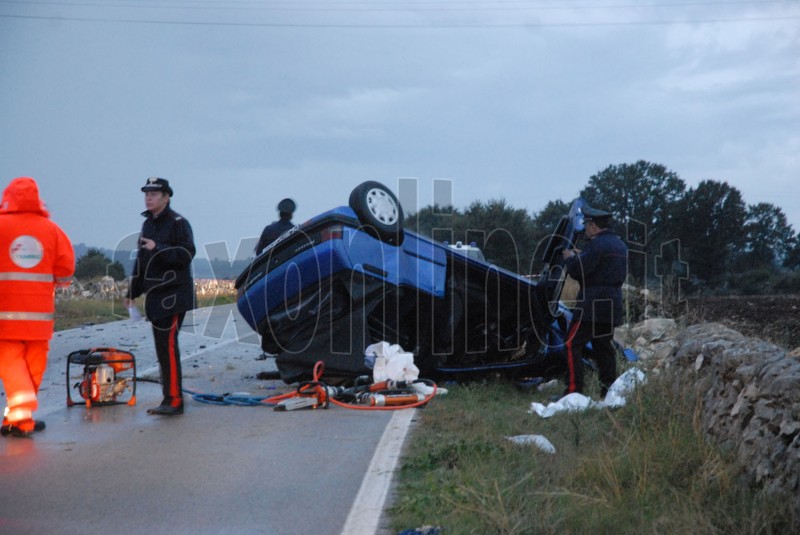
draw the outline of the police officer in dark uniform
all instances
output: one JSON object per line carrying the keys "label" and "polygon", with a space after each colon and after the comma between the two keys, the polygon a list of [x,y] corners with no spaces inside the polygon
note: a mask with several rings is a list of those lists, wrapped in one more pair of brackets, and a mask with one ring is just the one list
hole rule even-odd
{"label": "police officer in dark uniform", "polygon": [[586,206],[582,211],[585,224],[585,235],[589,243],[583,250],[569,249],[562,252],[567,273],[581,284],[577,299],[578,303],[567,339],[566,387],[564,395],[575,392],[582,393],[584,386],[584,378],[582,357],[586,344],[591,341],[593,358],[597,361],[601,388],[601,396],[604,397],[617,376],[616,365],[616,351],[613,345],[613,335],[614,327],[621,325],[623,316],[621,288],[627,273],[627,246],[610,228],[612,213]]}
{"label": "police officer in dark uniform", "polygon": [[256,256],[261,254],[267,246],[278,238],[282,234],[295,226],[292,222],[293,213],[296,209],[296,204],[291,198],[285,198],[276,206],[279,213],[279,220],[265,227],[262,233],[255,249]]}
{"label": "police officer in dark uniform", "polygon": [[166,179],[151,176],[141,189],[145,194],[146,211],[141,214],[145,217],[139,241],[139,247],[125,305],[130,307],[134,298],[146,293],[145,312],[152,325],[156,351],[161,373],[163,400],[159,407],[147,410],[149,414],[172,416],[182,414],[184,409],[182,386],[182,376],[178,334],[187,311],[195,307],[194,285],[191,270],[191,262],[196,252],[191,225],[183,216],[172,210],[170,203],[173,191]]}

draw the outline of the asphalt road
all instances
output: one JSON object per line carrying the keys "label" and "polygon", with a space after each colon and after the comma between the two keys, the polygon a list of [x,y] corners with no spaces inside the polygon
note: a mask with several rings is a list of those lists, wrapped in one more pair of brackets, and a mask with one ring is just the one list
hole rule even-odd
{"label": "asphalt road", "polygon": [[[173,534],[353,534],[388,533],[381,518],[394,469],[414,411],[358,411],[339,408],[277,412],[267,406],[248,407],[210,405],[188,397],[184,416],[175,417],[149,416],[145,410],[161,402],[160,385],[138,381],[135,406],[66,406],[67,386],[80,380],[82,367],[72,365],[67,378],[67,355],[75,350],[113,346],[135,354],[138,377],[159,377],[149,323],[127,320],[57,332],[52,341],[48,368],[40,393],[40,408],[35,417],[46,421],[47,428],[30,439],[0,438],[0,534],[168,533]],[[232,306],[201,309],[187,319],[179,339],[182,353],[185,390],[208,394],[240,392],[264,398],[290,390],[283,382],[257,380],[256,373],[275,370],[274,360],[256,361],[261,351],[253,334]],[[72,399],[83,401],[74,389]]]}

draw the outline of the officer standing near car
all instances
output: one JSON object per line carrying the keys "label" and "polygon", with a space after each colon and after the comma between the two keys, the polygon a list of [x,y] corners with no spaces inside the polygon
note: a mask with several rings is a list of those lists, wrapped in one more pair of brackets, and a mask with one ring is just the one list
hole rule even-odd
{"label": "officer standing near car", "polygon": [[[272,223],[264,228],[255,249],[256,255],[260,255],[267,246],[273,242],[285,232],[296,226],[292,222],[293,213],[297,210],[295,201],[289,198],[284,198],[278,204],[276,208],[279,214],[279,220]],[[262,354],[255,360],[264,360],[275,355],[271,352],[276,349],[267,346],[267,338],[262,338]]]}
{"label": "officer standing near car", "polygon": [[163,400],[159,406],[148,410],[149,414],[171,416],[183,414],[184,408],[182,385],[182,373],[178,337],[186,312],[194,308],[195,302],[194,285],[191,270],[191,262],[196,253],[192,229],[188,221],[172,209],[170,202],[174,192],[165,178],[151,177],[141,189],[145,194],[146,211],[141,214],[145,217],[139,241],[139,248],[125,304],[129,309],[133,304],[133,300],[146,293],[145,312],[152,325],[155,346],[161,373]]}
{"label": "officer standing near car", "polygon": [[614,328],[622,324],[622,286],[627,274],[627,246],[610,228],[613,214],[587,206],[583,210],[585,233],[588,243],[584,250],[569,249],[562,252],[567,273],[581,284],[577,299],[577,306],[567,338],[566,349],[566,383],[565,395],[573,392],[582,393],[584,386],[584,374],[582,358],[586,344],[591,341],[593,358],[597,361],[601,388],[601,397],[605,397],[608,389],[617,377],[616,362],[616,351],[613,345]]}
{"label": "officer standing near car", "polygon": [[291,198],[285,198],[278,203],[277,210],[279,213],[279,220],[272,223],[264,228],[255,249],[256,256],[261,254],[268,245],[274,241],[285,232],[295,226],[292,222],[292,218],[296,208],[296,204]]}

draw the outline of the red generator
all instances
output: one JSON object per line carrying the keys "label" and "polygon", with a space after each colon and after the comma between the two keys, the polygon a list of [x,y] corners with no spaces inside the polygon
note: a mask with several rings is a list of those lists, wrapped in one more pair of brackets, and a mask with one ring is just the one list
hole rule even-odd
{"label": "red generator", "polygon": [[[67,406],[71,407],[81,401],[74,401],[71,394],[73,387],[85,401],[85,407],[124,404],[132,406],[136,404],[136,365],[134,355],[130,352],[113,348],[102,347],[75,351],[69,354],[67,358]],[[82,379],[70,387],[71,378],[70,369],[72,365],[83,366]]]}

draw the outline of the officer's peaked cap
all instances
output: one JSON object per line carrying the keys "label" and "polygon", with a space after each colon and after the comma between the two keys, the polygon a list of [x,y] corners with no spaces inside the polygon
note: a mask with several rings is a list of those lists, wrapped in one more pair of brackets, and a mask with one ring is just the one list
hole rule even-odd
{"label": "officer's peaked cap", "polygon": [[589,206],[585,206],[582,211],[584,217],[584,221],[589,222],[595,222],[604,223],[610,221],[612,217],[611,213],[606,211],[593,208]]}
{"label": "officer's peaked cap", "polygon": [[161,191],[166,193],[171,196],[173,195],[173,191],[169,184],[168,180],[163,178],[155,177],[151,177],[147,179],[146,185],[141,188],[141,191],[145,192],[150,191]]}

